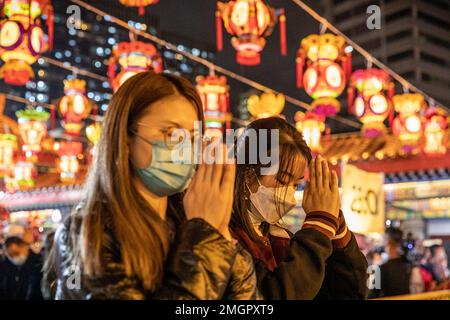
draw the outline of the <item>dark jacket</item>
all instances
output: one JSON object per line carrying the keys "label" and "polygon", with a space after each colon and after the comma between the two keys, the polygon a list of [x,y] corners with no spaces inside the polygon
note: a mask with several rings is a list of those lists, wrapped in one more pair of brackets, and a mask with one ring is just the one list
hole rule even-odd
{"label": "dark jacket", "polygon": [[331,239],[317,229],[304,227],[289,239],[276,237],[263,233],[262,241],[258,243],[252,241],[239,230],[236,231],[241,241],[254,257],[255,268],[258,280],[258,288],[264,298],[269,299],[365,299],[368,291],[366,282],[367,276],[367,262],[360,250],[353,234],[349,232],[346,247],[338,248],[334,247]]}
{"label": "dark jacket", "polygon": [[410,282],[411,274],[413,266],[405,257],[398,257],[390,260],[380,266],[380,289],[374,289],[370,296],[374,298],[410,294]]}
{"label": "dark jacket", "polygon": [[28,258],[22,266],[16,266],[9,261],[6,257],[0,260],[0,299],[15,300],[43,300],[40,288],[40,283],[42,276],[42,260],[40,255],[33,253],[30,249]]}
{"label": "dark jacket", "polygon": [[[55,236],[55,248],[57,279],[56,299],[207,299],[238,298],[253,299],[257,297],[256,280],[251,257],[238,245],[233,244],[227,240],[215,229],[202,219],[194,219],[182,222],[176,229],[170,253],[166,262],[162,287],[156,292],[150,293],[143,289],[139,280],[125,275],[120,255],[120,251],[112,233],[106,232],[107,244],[104,250],[104,262],[105,270],[102,276],[94,277],[87,277],[77,265],[72,265],[71,258],[72,250],[69,244],[68,235],[71,219],[59,227]],[[230,277],[232,270],[240,276],[231,281]]]}

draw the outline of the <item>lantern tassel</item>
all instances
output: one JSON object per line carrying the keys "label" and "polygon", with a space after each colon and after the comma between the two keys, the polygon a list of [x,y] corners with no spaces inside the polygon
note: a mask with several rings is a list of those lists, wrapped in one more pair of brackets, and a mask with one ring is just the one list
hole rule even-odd
{"label": "lantern tassel", "polygon": [[54,105],[51,105],[50,109],[51,115],[50,125],[51,129],[54,129],[56,126],[56,109]]}
{"label": "lantern tassel", "polygon": [[223,37],[222,24],[220,12],[217,9],[216,14],[216,42],[218,52],[223,50]]}
{"label": "lantern tassel", "polygon": [[47,18],[47,22],[46,20],[48,31],[48,45],[50,50],[54,49],[53,48],[54,42],[54,12],[52,8],[51,7],[48,11]]}
{"label": "lantern tassel", "polygon": [[143,6],[143,1],[141,0],[139,2],[139,11],[138,11],[140,16],[144,16],[145,12],[144,5]]}
{"label": "lantern tassel", "polygon": [[388,117],[389,125],[392,129],[394,118],[394,110],[392,106],[390,106],[389,119]]}
{"label": "lantern tassel", "polygon": [[115,78],[115,71],[116,67],[115,60],[112,56],[109,61],[108,72],[108,76],[111,81]]}
{"label": "lantern tassel", "polygon": [[284,11],[280,17],[280,43],[281,55],[286,57],[287,53],[286,32],[286,17],[284,13]]}
{"label": "lantern tassel", "polygon": [[395,93],[395,85],[391,82],[388,89],[388,96],[390,100],[391,98],[391,101]]}
{"label": "lantern tassel", "polygon": [[348,110],[348,114],[352,114],[353,112],[353,105],[354,93],[354,89],[350,87],[347,91],[347,101],[348,105],[347,106]]}
{"label": "lantern tassel", "polygon": [[302,51],[297,55],[296,62],[296,75],[297,79],[296,80],[297,84],[297,88],[301,88],[302,86],[303,74],[304,60],[303,55],[303,51]]}
{"label": "lantern tassel", "polygon": [[345,60],[345,69],[344,69],[346,73],[347,79],[349,79],[351,75],[352,71],[352,60],[351,53],[348,53]]}

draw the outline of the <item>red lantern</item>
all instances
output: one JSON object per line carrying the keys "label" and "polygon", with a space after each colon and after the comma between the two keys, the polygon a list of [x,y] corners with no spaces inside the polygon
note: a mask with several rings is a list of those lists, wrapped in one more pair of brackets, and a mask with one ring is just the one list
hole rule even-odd
{"label": "red lantern", "polygon": [[62,124],[67,134],[75,135],[79,135],[83,126],[83,122],[91,112],[92,107],[91,103],[85,95],[85,91],[86,81],[78,79],[74,79],[72,80],[64,80],[64,88],[65,96],[61,98],[58,108],[63,118]]}
{"label": "red lantern", "polygon": [[55,148],[59,157],[59,164],[60,180],[64,182],[73,182],[76,180],[77,174],[79,170],[79,158],[83,151],[81,142],[73,141],[63,141],[58,143],[57,143]]}
{"label": "red lantern", "polygon": [[[389,74],[383,70],[373,68],[369,69],[363,69],[355,71],[352,75],[349,82],[348,97],[348,105],[349,111],[355,114],[360,120],[364,124],[362,130],[363,135],[367,137],[376,137],[384,133],[386,129],[383,123],[392,111],[392,100],[394,85],[390,78]],[[356,99],[355,92],[357,93]]]}
{"label": "red lantern", "polygon": [[12,179],[8,179],[7,185],[8,190],[25,190],[31,188],[35,186],[35,179],[37,175],[37,171],[33,163],[25,161],[20,161],[16,163],[14,170],[14,176]]}
{"label": "red lantern", "polygon": [[425,142],[424,151],[426,154],[437,155],[446,153],[446,148],[444,142],[444,135],[448,125],[447,119],[446,115],[442,112],[435,108],[428,108],[425,115],[426,121],[424,126],[424,130]]}
{"label": "red lantern", "polygon": [[[52,47],[53,37],[53,9],[50,0],[3,0],[2,12],[5,18],[0,23],[0,57],[5,63],[0,70],[0,77],[4,78],[6,83],[14,85],[25,85],[34,75],[31,65],[35,62],[41,53]],[[48,36],[48,41],[45,37],[41,19],[42,14],[47,16]]]}
{"label": "red lantern", "polygon": [[139,15],[144,15],[145,11],[144,7],[147,6],[158,3],[160,1],[158,0],[119,0],[123,5],[131,7],[138,7],[139,9]]}
{"label": "red lantern", "polygon": [[[136,74],[145,71],[152,70],[156,73],[161,73],[163,70],[163,64],[161,56],[154,45],[137,41],[132,42],[120,42],[113,50],[112,56],[109,61],[109,66],[108,75],[114,92],[127,80]],[[119,64],[122,70],[116,75],[117,62]]]}
{"label": "red lantern", "polygon": [[297,130],[301,132],[305,141],[310,148],[312,152],[316,153],[320,153],[322,149],[321,143],[321,139],[322,133],[325,129],[325,118],[323,115],[312,112],[308,112],[304,113],[298,111],[295,115],[296,126]]}
{"label": "red lantern", "polygon": [[0,134],[0,178],[11,175],[14,167],[14,156],[16,151],[18,147],[17,136],[10,134]]}
{"label": "red lantern", "polygon": [[[297,54],[297,85],[300,89],[303,85],[308,95],[314,99],[314,112],[327,116],[331,116],[339,112],[340,106],[339,102],[335,99],[343,92],[346,83],[346,79],[351,71],[351,54],[345,52],[344,48],[345,44],[344,38],[330,34],[324,34],[320,35],[314,34],[307,37],[301,41],[301,46]],[[334,102],[329,101],[334,100]]]}
{"label": "red lantern", "polygon": [[210,136],[215,136],[222,135],[225,128],[229,128],[230,125],[228,117],[229,113],[229,89],[226,77],[221,76],[210,75],[206,77],[200,76],[196,77],[197,86],[196,86],[201,98],[203,106],[206,123],[205,135]]}
{"label": "red lantern", "polygon": [[260,52],[264,49],[266,42],[265,37],[270,36],[278,20],[280,21],[280,37],[281,51],[282,55],[286,55],[286,30],[284,9],[280,9],[276,10],[270,7],[262,0],[232,0],[225,3],[217,2],[216,20],[217,46],[218,51],[222,51],[223,47],[222,30],[222,20],[228,33],[233,36],[231,41],[233,46],[237,52],[237,62],[242,65],[252,66],[260,64]]}
{"label": "red lantern", "polygon": [[402,148],[404,152],[408,153],[416,151],[418,146],[419,141],[423,133],[423,119],[419,113],[425,106],[424,98],[421,94],[413,93],[415,94],[408,93],[404,94],[401,94],[393,96],[394,110],[400,114],[394,119],[392,127],[393,132],[399,139],[402,145]]}
{"label": "red lantern", "polygon": [[28,161],[34,162],[37,161],[37,154],[41,151],[41,147],[40,143],[47,133],[47,129],[46,122],[49,117],[49,113],[44,111],[32,110],[20,110],[15,113],[17,115],[20,133],[23,141],[22,149]]}

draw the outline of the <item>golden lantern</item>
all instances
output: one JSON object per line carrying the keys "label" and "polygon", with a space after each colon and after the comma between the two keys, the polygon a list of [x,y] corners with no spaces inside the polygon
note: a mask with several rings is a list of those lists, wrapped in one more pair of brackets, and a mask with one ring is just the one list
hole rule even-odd
{"label": "golden lantern", "polygon": [[42,111],[28,109],[26,110],[20,110],[15,113],[18,119],[19,129],[23,142],[22,149],[28,161],[34,162],[37,161],[37,154],[41,151],[41,147],[40,143],[47,133],[47,129],[46,122],[49,117],[49,113]]}
{"label": "golden lantern", "polygon": [[88,98],[85,95],[85,89],[86,83],[84,80],[76,79],[64,80],[64,90],[65,96],[60,99],[58,109],[63,118],[62,124],[67,134],[75,135],[79,135],[83,126],[83,122],[91,112],[92,105]]}
{"label": "golden lantern", "polygon": [[82,147],[82,143],[75,141],[62,141],[57,144],[56,150],[59,157],[59,162],[58,166],[60,174],[60,179],[62,182],[66,182],[70,183],[75,181],[80,167],[79,162],[79,156],[83,153]]}
{"label": "golden lantern", "polygon": [[432,155],[446,154],[446,148],[444,142],[444,137],[445,131],[448,126],[447,118],[445,114],[441,111],[435,108],[428,108],[425,115],[426,120],[425,123],[424,128],[425,144],[423,149],[424,153]]}
{"label": "golden lantern", "polygon": [[86,127],[86,135],[91,142],[92,142],[94,146],[97,145],[100,139],[101,133],[101,124],[98,122],[96,122]]}
{"label": "golden lantern", "polygon": [[196,77],[197,86],[196,86],[202,101],[206,125],[205,135],[212,137],[213,136],[221,136],[224,132],[224,130],[230,127],[229,116],[229,88],[226,77],[222,76],[217,76],[212,74],[206,77],[202,76]]}
{"label": "golden lantern", "polygon": [[[296,62],[297,66],[297,87],[304,87],[307,94],[315,100],[314,112],[327,116],[334,116],[340,109],[340,105],[336,99],[343,91],[345,87],[346,81],[351,72],[351,54],[345,52],[345,41],[343,37],[330,34],[313,34],[303,39],[297,54]],[[332,104],[329,103],[334,100]]]}
{"label": "golden lantern", "polygon": [[9,189],[16,190],[24,190],[35,187],[35,178],[37,174],[36,168],[33,163],[26,161],[20,161],[15,164],[14,170],[14,175],[13,179],[9,180],[8,179]]}
{"label": "golden lantern", "polygon": [[[134,41],[132,42],[122,42],[115,46],[109,61],[108,75],[114,92],[127,80],[138,73],[152,70],[156,73],[161,73],[163,70],[163,62],[161,57],[155,46],[151,44],[138,41]],[[121,69],[120,73],[116,75],[117,63]]]}
{"label": "golden lantern", "polygon": [[322,133],[325,129],[325,119],[324,115],[319,114],[312,112],[307,112],[305,113],[301,112],[297,112],[295,115],[296,127],[298,131],[302,133],[303,137],[307,144],[310,148],[312,152],[316,153],[320,153],[322,149],[321,142]]}
{"label": "golden lantern", "polygon": [[423,133],[423,120],[420,114],[421,110],[426,107],[424,99],[422,95],[417,93],[406,93],[404,94],[400,94],[393,97],[394,110],[400,114],[394,119],[392,127],[393,132],[399,139],[402,145],[403,151],[408,153],[416,150]]}
{"label": "golden lantern", "polygon": [[[52,47],[53,37],[53,10],[50,0],[4,0],[2,3],[2,12],[4,17],[0,23],[0,57],[5,63],[0,70],[0,77],[4,78],[6,83],[14,85],[25,85],[34,74],[31,66],[43,52]],[[47,16],[48,40],[46,38],[42,25],[41,16],[45,14]]]}
{"label": "golden lantern", "polygon": [[264,93],[259,96],[255,95],[250,96],[247,101],[247,105],[249,113],[256,119],[265,118],[280,115],[284,108],[285,104],[285,96],[282,94],[277,94],[270,92]]}
{"label": "golden lantern", "polygon": [[[386,132],[386,129],[383,123],[392,111],[392,99],[394,92],[394,84],[391,80],[389,74],[385,71],[380,69],[370,68],[355,71],[350,78],[348,92],[348,103],[349,113],[354,113],[360,120],[363,124],[362,131],[363,135],[367,137],[376,137]],[[355,98],[355,91],[357,94]]]}
{"label": "golden lantern", "polygon": [[11,175],[13,171],[14,165],[14,155],[18,148],[18,140],[16,135],[10,134],[0,134],[0,178]]}
{"label": "golden lantern", "polygon": [[216,33],[217,47],[218,51],[222,51],[223,47],[222,28],[222,20],[228,33],[232,35],[231,43],[237,52],[236,60],[239,64],[251,66],[260,64],[260,52],[264,49],[266,42],[265,37],[270,36],[273,31],[275,25],[280,21],[280,43],[282,55],[286,55],[286,29],[284,9],[274,9],[270,7],[262,0],[231,0],[226,3],[218,2],[216,14]]}
{"label": "golden lantern", "polygon": [[139,9],[139,15],[141,15],[141,16],[145,14],[145,8],[143,7],[155,4],[159,2],[159,0],[118,0],[124,5],[130,7],[138,7]]}

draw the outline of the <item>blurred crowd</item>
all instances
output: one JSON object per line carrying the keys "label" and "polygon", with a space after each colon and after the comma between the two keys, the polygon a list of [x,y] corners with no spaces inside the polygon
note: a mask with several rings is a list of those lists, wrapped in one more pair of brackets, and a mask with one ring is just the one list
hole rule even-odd
{"label": "blurred crowd", "polygon": [[386,232],[384,245],[375,247],[368,251],[366,255],[369,265],[374,266],[378,266],[380,268],[374,268],[369,280],[373,287],[369,294],[369,298],[375,298],[399,295],[411,294],[450,289],[450,272],[448,266],[448,257],[445,246],[440,239],[424,241],[414,239],[410,232],[405,237],[399,228],[389,228]]}
{"label": "blurred crowd", "polygon": [[53,241],[53,231],[48,232],[42,237],[37,237],[34,229],[11,224],[0,231],[0,300],[8,299],[15,300],[41,300],[50,296],[49,289],[41,285],[46,283],[43,279],[43,263],[50,251]]}

